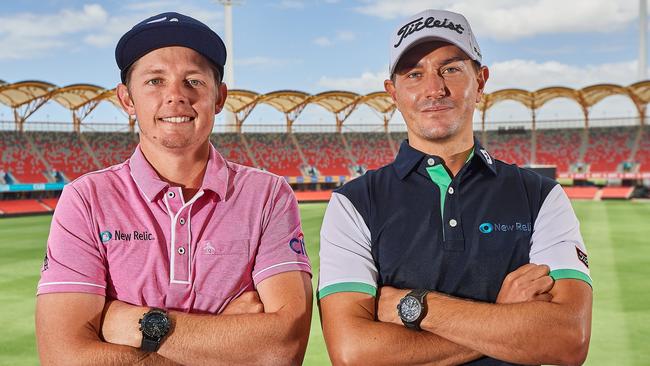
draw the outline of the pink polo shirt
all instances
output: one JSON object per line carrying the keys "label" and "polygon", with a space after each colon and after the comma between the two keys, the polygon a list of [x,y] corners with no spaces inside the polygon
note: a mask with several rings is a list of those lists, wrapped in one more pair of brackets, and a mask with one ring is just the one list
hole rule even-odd
{"label": "pink polo shirt", "polygon": [[311,274],[311,267],[305,249],[298,208],[292,189],[282,178],[267,172],[228,162],[210,145],[210,154],[201,190],[186,203],[179,187],[173,187],[159,178],[138,147],[130,159],[121,164],[84,175],[66,186],[63,191],[52,220],[38,293],[79,292],[102,295],[136,305],[151,306],[190,312],[219,313],[232,300],[244,291],[253,289],[263,280],[279,273],[290,271],[303,271]]}

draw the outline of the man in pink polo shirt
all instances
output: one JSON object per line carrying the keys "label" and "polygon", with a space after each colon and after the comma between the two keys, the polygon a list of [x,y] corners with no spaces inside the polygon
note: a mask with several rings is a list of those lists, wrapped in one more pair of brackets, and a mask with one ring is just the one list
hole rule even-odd
{"label": "man in pink polo shirt", "polygon": [[226,161],[209,142],[215,116],[224,106],[228,88],[220,81],[227,53],[219,36],[198,20],[176,13],[165,13],[144,20],[124,35],[115,50],[122,81],[116,93],[126,113],[137,116],[140,130],[140,144],[129,161],[85,175],[65,187],[54,215],[37,295],[36,326],[39,354],[43,364],[224,364],[296,364],[302,361],[307,343],[311,316],[311,268],[305,251],[297,204],[290,187],[281,177]]}

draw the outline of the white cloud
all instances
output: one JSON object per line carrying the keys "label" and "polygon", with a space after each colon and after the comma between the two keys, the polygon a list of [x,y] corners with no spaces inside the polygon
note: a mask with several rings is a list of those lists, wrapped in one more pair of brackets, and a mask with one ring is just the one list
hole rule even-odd
{"label": "white cloud", "polygon": [[321,36],[314,39],[312,42],[322,47],[327,47],[332,46],[336,43],[332,39],[337,41],[348,42],[352,41],[356,39],[356,35],[354,32],[346,30],[341,30],[336,32],[335,36],[333,38],[325,36]]}
{"label": "white cloud", "polygon": [[366,71],[357,77],[341,77],[343,78],[323,76],[318,80],[318,86],[330,90],[341,90],[350,91],[362,94],[383,90],[383,83],[388,77],[388,71],[370,72]]}
{"label": "white cloud", "polygon": [[[147,17],[166,10],[175,3],[170,1],[150,1],[152,2],[126,4],[124,8],[129,15],[111,16],[100,4],[88,4],[78,9],[65,9],[53,14],[21,13],[4,16],[0,16],[0,59],[28,59],[41,56],[51,51],[79,45],[80,40],[87,45],[98,47],[114,46],[120,37],[134,25]],[[180,12],[194,17],[214,28],[215,23],[220,23],[223,14],[215,3],[215,11],[211,11],[191,5],[173,5]]]}
{"label": "white cloud", "polygon": [[554,61],[544,62],[539,62],[528,60],[514,59],[489,65],[490,75],[486,88],[488,92],[506,88],[519,88],[533,91],[542,88],[552,86],[565,86],[573,88],[577,88],[600,83],[610,83],[622,85],[628,85],[637,81],[637,61],[630,61],[592,65],[582,65],[578,66],[565,64]]}
{"label": "white cloud", "polygon": [[356,35],[354,32],[350,31],[342,30],[343,31],[338,31],[336,34],[337,39],[341,40],[342,41],[351,41],[356,39]]}
{"label": "white cloud", "polygon": [[362,5],[355,9],[361,13],[386,19],[397,19],[407,17],[428,8],[436,8],[454,11],[464,14],[468,19],[479,39],[485,37],[501,40],[512,40],[542,34],[585,32],[609,32],[617,30],[637,19],[638,1],[584,0],[496,0],[492,1],[476,0],[462,0],[458,1],[446,0],[431,1],[427,0],[414,0],[407,2],[399,2],[391,0],[364,0]]}
{"label": "white cloud", "polygon": [[67,36],[81,32],[91,31],[100,27],[107,22],[108,14],[101,5],[95,4],[84,5],[81,9],[64,9],[55,14],[48,14],[44,15],[31,13],[22,13],[0,17],[0,59],[25,59],[35,57],[43,54],[50,50],[64,47],[69,43],[64,40]]}
{"label": "white cloud", "polygon": [[333,44],[331,40],[327,37],[323,36],[316,38],[312,42],[322,47],[327,47],[332,45]]}

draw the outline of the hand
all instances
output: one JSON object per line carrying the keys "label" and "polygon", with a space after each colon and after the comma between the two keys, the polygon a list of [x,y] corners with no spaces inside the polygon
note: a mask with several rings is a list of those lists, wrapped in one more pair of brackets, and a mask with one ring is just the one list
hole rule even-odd
{"label": "hand", "polygon": [[404,325],[398,314],[397,309],[400,300],[412,290],[406,289],[399,289],[388,286],[383,286],[378,289],[377,298],[377,319],[382,322],[393,323],[399,325]]}
{"label": "hand", "polygon": [[554,287],[554,280],[548,275],[550,268],[546,265],[539,265],[530,263],[522,266],[507,275],[502,285],[495,303],[507,304],[508,303],[517,303],[533,301],[552,301],[552,295],[548,292]]}
{"label": "hand", "polygon": [[264,313],[264,306],[260,299],[259,294],[254,290],[252,291],[247,291],[243,293],[238,297],[231,301],[226,307],[221,314],[224,315],[253,314],[256,313]]}
{"label": "hand", "polygon": [[113,300],[107,302],[104,308],[101,329],[101,335],[104,340],[109,343],[140,348],[142,340],[142,334],[140,330],[139,321],[150,308],[131,305],[118,300]]}

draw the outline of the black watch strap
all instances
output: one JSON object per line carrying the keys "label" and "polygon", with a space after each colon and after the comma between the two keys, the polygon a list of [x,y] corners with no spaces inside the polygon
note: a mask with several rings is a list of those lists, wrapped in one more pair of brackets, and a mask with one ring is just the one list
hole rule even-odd
{"label": "black watch strap", "polygon": [[426,316],[427,310],[425,299],[426,295],[430,292],[426,289],[415,289],[410,292],[406,295],[416,298],[421,305],[421,313],[419,317],[415,321],[411,322],[404,322],[404,325],[409,329],[417,330],[421,330],[420,326],[422,319]]}
{"label": "black watch strap", "polygon": [[144,337],[143,337],[140,349],[146,352],[154,352],[158,351],[159,348],[161,343],[159,339],[157,340]]}

